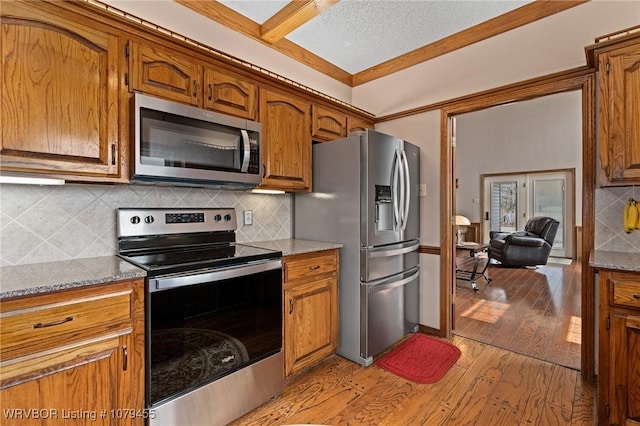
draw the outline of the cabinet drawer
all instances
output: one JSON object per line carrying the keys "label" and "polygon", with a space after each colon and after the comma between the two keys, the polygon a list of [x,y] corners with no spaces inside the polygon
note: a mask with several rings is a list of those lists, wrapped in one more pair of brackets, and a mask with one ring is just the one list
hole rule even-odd
{"label": "cabinet drawer", "polygon": [[612,279],[613,287],[613,304],[616,305],[640,309],[640,282],[634,282],[627,280],[614,279]]}
{"label": "cabinet drawer", "polygon": [[81,292],[65,300],[57,295],[33,297],[34,302],[12,310],[5,302],[0,317],[0,354],[5,358],[65,345],[85,338],[120,330],[131,326],[131,288],[118,291],[98,292]]}
{"label": "cabinet drawer", "polygon": [[285,281],[291,281],[317,275],[334,272],[337,270],[337,257],[335,251],[326,251],[328,252],[313,253],[285,258],[284,272],[285,276]]}

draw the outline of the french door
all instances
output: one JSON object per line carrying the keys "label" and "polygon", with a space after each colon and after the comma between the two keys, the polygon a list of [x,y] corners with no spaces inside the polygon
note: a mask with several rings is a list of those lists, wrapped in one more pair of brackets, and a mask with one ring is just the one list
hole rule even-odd
{"label": "french door", "polygon": [[574,254],[573,233],[575,221],[574,204],[574,178],[572,169],[563,171],[528,173],[522,174],[487,175],[482,177],[484,198],[484,222],[483,231],[484,241],[489,241],[489,231],[513,232],[523,230],[526,223],[531,217],[542,216],[552,217],[560,222],[550,256],[573,258]]}

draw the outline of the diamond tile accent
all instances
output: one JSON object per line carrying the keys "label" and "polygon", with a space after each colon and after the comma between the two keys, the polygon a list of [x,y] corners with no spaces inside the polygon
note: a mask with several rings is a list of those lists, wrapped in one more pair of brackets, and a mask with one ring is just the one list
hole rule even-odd
{"label": "diamond tile accent", "polygon": [[[237,234],[238,242],[248,242],[292,238],[292,196],[288,194],[278,195],[253,194],[248,192],[193,188],[167,187],[144,185],[86,185],[68,184],[57,187],[0,184],[0,266],[4,266],[69,259],[114,255],[117,251],[115,210],[120,207],[231,207],[236,209],[239,227]],[[253,210],[254,220],[252,226],[242,226],[242,210]]]}
{"label": "diamond tile accent", "polygon": [[640,190],[634,187],[613,187],[611,188],[598,188],[595,192],[596,221],[595,226],[595,248],[599,250],[640,253],[640,230],[636,230],[630,234],[626,234],[623,229],[623,212],[624,206],[630,197],[640,201]]}

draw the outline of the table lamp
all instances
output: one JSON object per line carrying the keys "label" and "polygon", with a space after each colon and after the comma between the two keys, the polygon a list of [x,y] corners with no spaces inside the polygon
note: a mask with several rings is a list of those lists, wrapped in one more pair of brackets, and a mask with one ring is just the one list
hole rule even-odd
{"label": "table lamp", "polygon": [[467,226],[471,225],[471,223],[469,219],[464,216],[460,215],[456,215],[455,218],[455,224],[457,228],[456,231],[456,244],[459,245],[462,243],[462,237],[460,227],[463,226]]}

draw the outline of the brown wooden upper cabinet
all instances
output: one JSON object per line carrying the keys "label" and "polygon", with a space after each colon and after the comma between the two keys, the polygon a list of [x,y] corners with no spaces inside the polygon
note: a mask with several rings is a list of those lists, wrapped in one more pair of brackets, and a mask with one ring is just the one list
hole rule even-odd
{"label": "brown wooden upper cabinet", "polygon": [[132,89],[138,91],[164,98],[197,106],[202,106],[203,65],[193,59],[156,45],[142,44],[132,41],[129,48],[130,67],[130,84]]}
{"label": "brown wooden upper cabinet", "polygon": [[123,141],[119,128],[122,112],[119,101],[120,78],[119,57],[119,37],[103,30],[105,27],[70,12],[61,13],[55,5],[42,2],[3,2],[1,11],[2,39],[1,46],[2,92],[0,157],[1,169],[7,171],[45,173],[73,180],[126,181],[128,177],[128,143]]}
{"label": "brown wooden upper cabinet", "polygon": [[131,89],[159,97],[253,120],[257,120],[257,88],[255,84],[241,79],[236,75],[216,69],[205,63],[193,58],[155,44],[142,44],[131,41],[129,49]]}
{"label": "brown wooden upper cabinet", "polygon": [[599,80],[599,104],[598,108],[600,121],[599,142],[600,162],[604,178],[600,180],[603,185],[612,184],[632,185],[630,184],[640,184],[640,35],[633,44],[627,45],[602,52],[598,56]]}
{"label": "brown wooden upper cabinet", "polygon": [[310,103],[300,98],[288,95],[265,88],[260,88],[260,120],[262,124],[262,143],[263,179],[261,188],[278,189],[294,192],[309,192],[311,188],[311,154],[312,140],[309,132],[310,124]]}
{"label": "brown wooden upper cabinet", "polygon": [[374,122],[350,116],[347,116],[347,137],[355,132],[362,132],[368,129],[374,129]]}
{"label": "brown wooden upper cabinet", "polygon": [[257,85],[240,79],[231,73],[228,73],[206,67],[205,69],[204,80],[205,98],[203,103],[205,108],[249,119],[254,121],[258,120],[258,104]]}
{"label": "brown wooden upper cabinet", "polygon": [[346,136],[347,119],[345,114],[339,112],[325,107],[313,104],[312,109],[312,136],[314,140],[323,141],[327,141],[339,139]]}
{"label": "brown wooden upper cabinet", "polygon": [[369,121],[358,117],[350,116],[332,109],[314,104],[312,107],[312,136],[314,141],[328,141],[343,138],[349,136],[355,132],[361,132],[367,129],[373,129],[374,125],[373,121]]}

